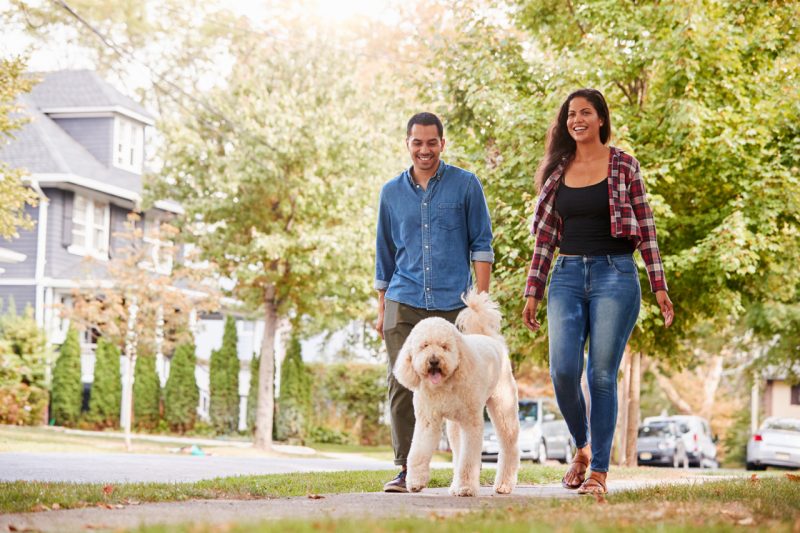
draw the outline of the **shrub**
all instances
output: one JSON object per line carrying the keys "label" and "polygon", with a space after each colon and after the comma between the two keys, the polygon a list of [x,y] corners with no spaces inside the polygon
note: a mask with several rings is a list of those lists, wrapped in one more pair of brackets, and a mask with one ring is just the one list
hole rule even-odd
{"label": "shrub", "polygon": [[199,398],[199,390],[196,383],[195,376],[196,359],[194,346],[190,344],[183,344],[177,347],[170,366],[170,372],[165,389],[165,419],[171,430],[183,433],[192,429],[196,421]]}
{"label": "shrub", "polygon": [[247,404],[247,427],[251,432],[255,431],[255,425],[257,408],[259,376],[259,364],[260,358],[254,353],[250,362],[250,383]]}
{"label": "shrub", "polygon": [[78,331],[71,327],[68,332],[65,341],[62,345],[53,372],[51,418],[56,425],[73,426],[77,425],[80,417],[83,394],[83,386],[81,380],[80,346],[78,338]]}
{"label": "shrub", "polygon": [[149,351],[140,349],[134,370],[133,400],[134,422],[137,428],[149,430],[157,429],[161,417],[160,410],[161,390],[159,377],[156,368],[156,356]]}
{"label": "shrub", "polygon": [[222,345],[220,349],[212,352],[211,356],[209,372],[210,403],[209,412],[212,425],[218,433],[228,434],[234,432],[238,429],[239,407],[239,388],[238,379],[240,366],[237,347],[238,340],[235,319],[229,315],[226,320]]}
{"label": "shrub", "polygon": [[276,435],[278,440],[297,439],[302,441],[306,438],[311,416],[311,377],[302,360],[301,345],[299,339],[292,337],[281,369],[280,394],[277,402]]}
{"label": "shrub", "polygon": [[94,380],[91,390],[89,405],[88,420],[100,428],[118,427],[120,416],[122,387],[120,371],[120,349],[105,338],[100,338],[96,346],[95,357]]}

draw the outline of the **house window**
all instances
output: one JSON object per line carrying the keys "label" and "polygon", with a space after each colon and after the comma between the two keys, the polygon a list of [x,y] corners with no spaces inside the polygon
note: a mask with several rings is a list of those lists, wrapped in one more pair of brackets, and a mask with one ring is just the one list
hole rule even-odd
{"label": "house window", "polygon": [[144,138],[144,129],[143,125],[119,116],[115,118],[114,139],[114,151],[113,158],[114,166],[132,172],[141,173],[142,169]]}
{"label": "house window", "polygon": [[74,199],[72,219],[72,243],[68,251],[80,255],[92,255],[102,259],[108,259],[110,218],[110,204],[95,200],[76,194]]}
{"label": "house window", "polygon": [[791,387],[791,405],[800,405],[800,384],[798,384]]}

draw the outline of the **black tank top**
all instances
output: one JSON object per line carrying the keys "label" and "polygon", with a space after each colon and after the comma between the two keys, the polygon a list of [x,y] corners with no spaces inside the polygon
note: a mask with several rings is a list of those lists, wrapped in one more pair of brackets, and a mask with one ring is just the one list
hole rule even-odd
{"label": "black tank top", "polygon": [[560,253],[574,255],[598,255],[632,253],[634,249],[634,243],[628,239],[612,237],[609,208],[608,179],[586,187],[575,188],[569,187],[563,181],[557,189],[555,207],[563,222]]}

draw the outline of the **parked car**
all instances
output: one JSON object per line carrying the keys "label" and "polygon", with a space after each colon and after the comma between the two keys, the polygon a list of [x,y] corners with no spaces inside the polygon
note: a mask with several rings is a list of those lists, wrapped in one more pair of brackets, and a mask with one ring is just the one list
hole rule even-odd
{"label": "parked car", "polygon": [[[519,404],[520,434],[519,443],[522,460],[529,460],[543,464],[549,459],[558,460],[565,463],[571,459],[574,450],[568,428],[554,400],[553,399],[520,399]],[[486,412],[484,412],[485,423],[482,454],[482,461],[496,461],[499,453],[499,445],[492,425]]]}
{"label": "parked car", "polygon": [[676,422],[669,420],[658,420],[648,422],[639,428],[637,444],[637,465],[658,465],[687,468],[690,463],[683,438]]}
{"label": "parked car", "polygon": [[674,421],[682,438],[689,462],[689,466],[714,468],[718,467],[717,454],[717,437],[712,434],[708,421],[702,417],[691,415],[675,415],[664,417],[645,417],[643,424],[648,424],[657,421]]}
{"label": "parked car", "polygon": [[800,468],[800,419],[771,417],[765,420],[760,428],[747,443],[746,466],[748,470],[764,470],[767,465],[796,468]]}

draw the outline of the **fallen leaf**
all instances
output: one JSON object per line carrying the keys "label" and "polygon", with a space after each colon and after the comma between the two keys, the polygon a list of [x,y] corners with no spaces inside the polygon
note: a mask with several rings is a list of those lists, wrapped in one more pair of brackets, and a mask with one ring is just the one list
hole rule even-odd
{"label": "fallen leaf", "polygon": [[796,482],[800,481],[800,475],[786,473],[786,477],[791,481]]}
{"label": "fallen leaf", "polygon": [[140,501],[136,500],[129,500],[127,503],[130,505],[140,505],[141,503]]}
{"label": "fallen leaf", "polygon": [[57,503],[53,503],[51,507],[52,510],[60,510],[61,508],[59,504]]}
{"label": "fallen leaf", "polygon": [[107,509],[112,509],[114,508],[111,504],[103,502],[99,502],[96,504],[98,508],[99,507]]}
{"label": "fallen leaf", "polygon": [[757,474],[752,474],[750,478],[750,482],[756,482],[760,481],[758,478]]}
{"label": "fallen leaf", "polygon": [[108,484],[110,485],[105,485],[103,488],[103,492],[106,496],[110,496],[114,491],[115,486]]}
{"label": "fallen leaf", "polygon": [[49,511],[51,509],[45,505],[41,504],[38,504],[33,507],[32,511],[35,512]]}
{"label": "fallen leaf", "polygon": [[754,521],[752,517],[747,517],[742,519],[737,522],[738,525],[750,525],[754,524]]}
{"label": "fallen leaf", "polygon": [[310,493],[307,495],[309,499],[323,499],[326,497],[315,493]]}
{"label": "fallen leaf", "polygon": [[25,533],[40,531],[35,529],[31,528],[24,527],[20,528],[11,524],[8,525],[8,530],[12,532],[16,532]]}
{"label": "fallen leaf", "polygon": [[124,507],[124,505],[120,504],[116,504],[114,507],[118,509],[123,509]]}

